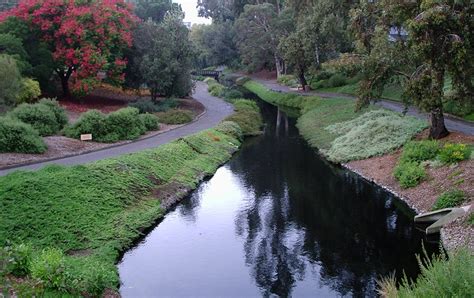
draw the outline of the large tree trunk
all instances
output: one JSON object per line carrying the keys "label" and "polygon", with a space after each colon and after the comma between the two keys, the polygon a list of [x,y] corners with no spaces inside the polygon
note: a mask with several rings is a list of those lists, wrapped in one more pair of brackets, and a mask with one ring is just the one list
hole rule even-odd
{"label": "large tree trunk", "polygon": [[429,137],[433,139],[440,139],[448,135],[449,133],[447,129],[446,128],[444,121],[444,116],[442,110],[442,108],[436,108],[431,111],[431,125]]}

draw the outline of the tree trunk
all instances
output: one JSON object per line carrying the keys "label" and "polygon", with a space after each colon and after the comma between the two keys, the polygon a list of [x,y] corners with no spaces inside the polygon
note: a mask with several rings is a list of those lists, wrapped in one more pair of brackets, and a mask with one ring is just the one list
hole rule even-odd
{"label": "tree trunk", "polygon": [[70,98],[71,96],[71,94],[69,86],[69,79],[73,71],[73,69],[71,68],[67,68],[69,69],[65,72],[64,70],[56,70],[57,73],[60,79],[64,98]]}
{"label": "tree trunk", "polygon": [[63,97],[66,98],[70,98],[71,96],[71,94],[68,82],[68,78],[63,75],[61,76],[60,76],[62,88],[63,93]]}
{"label": "tree trunk", "polygon": [[275,53],[274,55],[275,63],[277,74],[277,78],[279,78],[283,73],[282,59]]}
{"label": "tree trunk", "polygon": [[443,92],[444,82],[444,78],[445,69],[439,68],[434,67],[433,69],[435,73],[435,84],[434,88],[436,96],[435,101],[436,99],[436,108],[431,108],[431,122],[430,133],[429,137],[433,139],[439,139],[444,137],[448,135],[449,133],[445,126],[444,120],[442,100],[444,96],[444,90]]}
{"label": "tree trunk", "polygon": [[429,137],[433,139],[440,139],[448,135],[449,133],[445,126],[444,120],[444,116],[442,110],[442,108],[436,108],[431,111],[431,124]]}
{"label": "tree trunk", "polygon": [[302,71],[301,69],[298,73],[298,77],[303,90],[304,92],[306,89],[307,83],[303,69]]}

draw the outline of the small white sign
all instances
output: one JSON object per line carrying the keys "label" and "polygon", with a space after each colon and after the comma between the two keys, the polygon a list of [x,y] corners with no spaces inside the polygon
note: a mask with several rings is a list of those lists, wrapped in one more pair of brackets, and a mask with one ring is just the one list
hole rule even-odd
{"label": "small white sign", "polygon": [[81,141],[91,141],[92,139],[92,134],[82,134],[80,137]]}

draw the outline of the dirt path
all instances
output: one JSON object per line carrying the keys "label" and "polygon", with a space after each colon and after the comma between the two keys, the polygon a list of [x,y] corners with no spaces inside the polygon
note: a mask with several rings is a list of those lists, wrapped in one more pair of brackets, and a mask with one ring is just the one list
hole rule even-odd
{"label": "dirt path", "polygon": [[[283,92],[290,92],[308,96],[313,95],[318,96],[324,98],[344,98],[352,100],[356,100],[356,97],[351,95],[335,93],[328,93],[312,91],[307,93],[302,92],[293,90],[286,86],[279,85],[274,79],[264,79],[256,77],[252,79],[264,85],[269,89],[274,91]],[[470,135],[474,135],[474,123],[466,121],[461,120],[457,118],[445,115],[445,123],[448,130],[453,131],[461,132]],[[400,112],[404,111],[404,104],[388,100],[380,99],[376,104],[376,105],[393,111]],[[407,114],[428,120],[428,114],[421,112],[417,109],[413,107],[410,107]]]}
{"label": "dirt path", "polygon": [[206,109],[206,113],[196,121],[182,127],[158,135],[154,137],[116,147],[101,150],[85,154],[49,161],[36,163],[31,165],[21,166],[4,170],[0,170],[0,177],[13,171],[20,170],[35,170],[50,164],[71,165],[82,164],[107,158],[135,152],[159,146],[177,139],[212,127],[216,125],[226,117],[233,113],[233,107],[229,104],[218,98],[211,96],[207,91],[207,87],[204,83],[198,82],[193,97],[204,105]]}

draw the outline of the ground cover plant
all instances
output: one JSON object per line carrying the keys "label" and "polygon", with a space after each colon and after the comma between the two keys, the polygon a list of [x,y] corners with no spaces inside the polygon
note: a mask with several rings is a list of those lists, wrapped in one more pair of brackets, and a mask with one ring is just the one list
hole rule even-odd
{"label": "ground cover plant", "polygon": [[332,125],[325,128],[334,134],[340,135],[333,141],[330,149],[326,153],[329,159],[335,162],[343,162],[361,159],[384,154],[400,147],[411,139],[415,135],[423,130],[427,127],[426,121],[409,116],[404,116],[400,114],[386,110],[381,110],[370,111],[352,120]]}
{"label": "ground cover plant", "polygon": [[149,226],[164,213],[168,196],[183,197],[188,190],[195,188],[202,177],[214,173],[218,166],[229,159],[240,143],[238,139],[239,130],[236,124],[228,123],[153,149],[116,158],[73,167],[51,166],[35,172],[16,172],[0,178],[0,244],[2,273],[24,277],[26,285],[34,285],[33,294],[39,296],[50,290],[77,295],[89,294],[97,297],[107,288],[117,289],[118,276],[115,264],[120,252],[129,247],[134,239],[141,235],[141,229]]}

